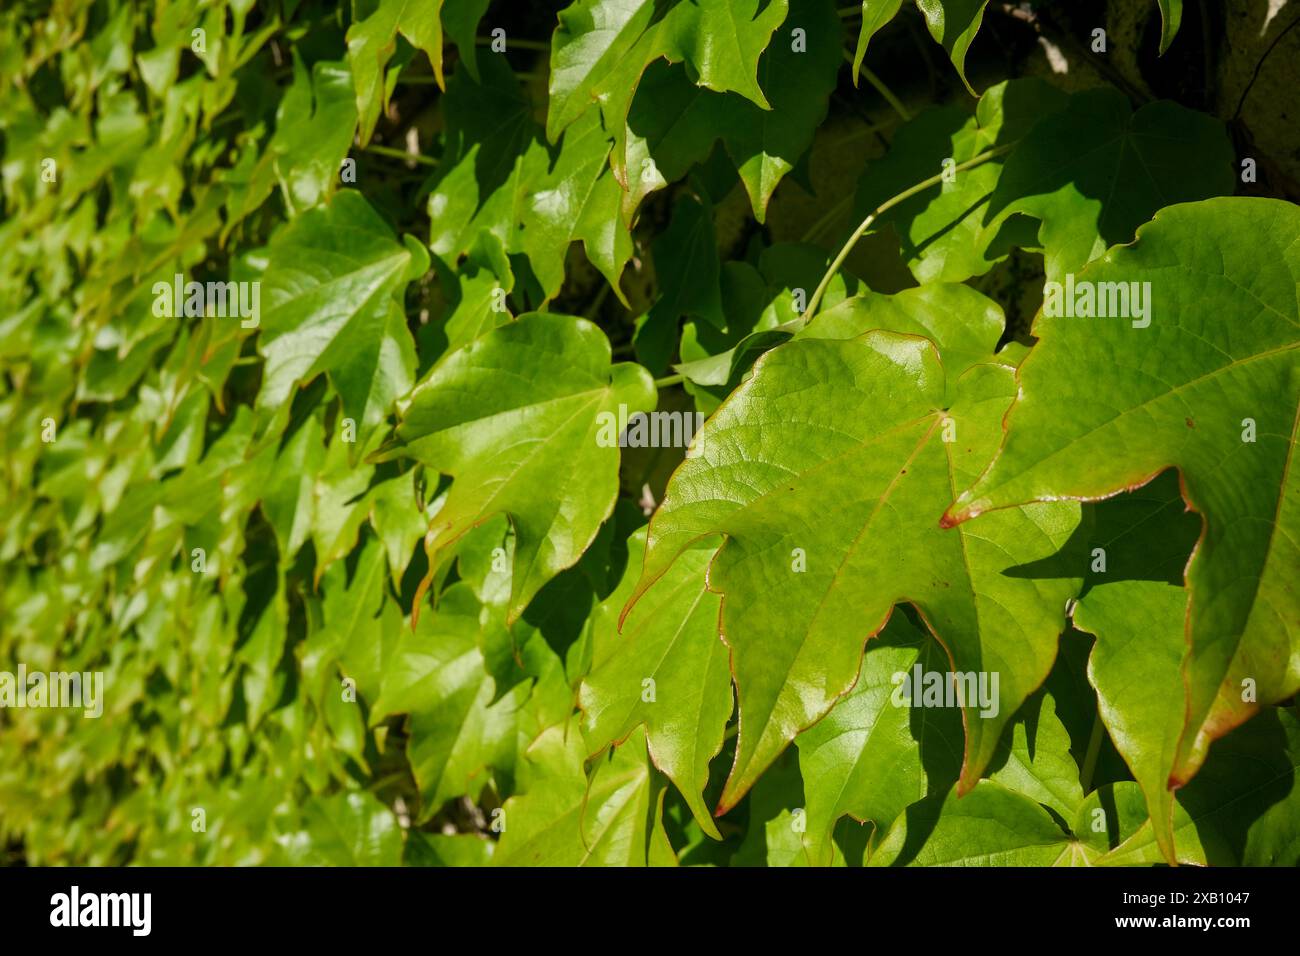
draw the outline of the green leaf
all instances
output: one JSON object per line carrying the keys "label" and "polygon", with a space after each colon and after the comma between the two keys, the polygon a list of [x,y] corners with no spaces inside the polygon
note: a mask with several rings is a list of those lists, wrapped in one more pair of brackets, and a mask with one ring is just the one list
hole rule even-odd
{"label": "green leaf", "polygon": [[1079,768],[1071,756],[1069,735],[1057,713],[1055,700],[1049,693],[1037,693],[1026,702],[1017,715],[1010,737],[1002,740],[1003,745],[991,765],[990,778],[1018,794],[1029,798],[1054,811],[1065,821],[1073,820],[1085,797],[1079,779]]}
{"label": "green leaf", "polygon": [[[688,321],[683,328],[680,349],[683,361],[674,366],[691,384],[687,386],[701,412],[711,414],[762,353],[788,340],[807,325],[802,315],[809,294],[827,268],[830,259],[824,249],[807,243],[777,243],[761,251],[757,270],[746,261],[724,262],[721,277],[726,328],[720,331],[711,326]],[[838,272],[831,280],[822,299],[828,311],[859,289],[860,284],[850,273]],[[864,324],[857,331],[872,327]],[[850,331],[837,337],[856,334]]]}
{"label": "green leaf", "polygon": [[[1089,866],[1108,847],[1092,837],[1091,801],[1086,801],[1078,777],[1078,767],[1069,753],[1070,737],[1057,715],[1056,702],[1050,693],[1038,692],[1018,712],[1010,739],[1005,739],[993,764],[991,779],[981,781],[965,796],[930,787],[925,797],[910,806],[897,818],[877,852],[871,855],[868,865],[1020,865]],[[1133,827],[1131,806],[1125,804],[1124,824]],[[1100,803],[1111,811],[1109,792]],[[1073,834],[1067,829],[1068,821],[1077,827]],[[1086,821],[1088,830],[1076,829]]]}
{"label": "green leaf", "polygon": [[632,237],[619,213],[624,195],[607,162],[612,141],[603,128],[597,110],[569,126],[557,147],[547,148],[532,117],[532,107],[503,57],[490,57],[479,64],[481,83],[466,75],[454,74],[443,104],[450,140],[427,203],[431,224],[431,249],[440,256],[453,257],[472,251],[484,230],[497,236],[507,252],[526,254],[547,301],[560,291],[569,243],[582,240],[589,260],[600,270],[621,300],[620,275],[632,252]]}
{"label": "green leaf", "polygon": [[384,87],[384,69],[397,47],[397,37],[399,33],[413,45],[427,54],[439,85],[443,84],[442,27],[440,16],[443,0],[422,0],[413,4],[407,0],[375,0],[370,4],[371,10],[364,18],[359,17],[361,4],[354,0],[354,19],[347,33],[348,57],[355,83],[357,112],[360,118],[360,141],[363,146],[369,142],[380,112],[387,100]]}
{"label": "green leaf", "polygon": [[443,155],[436,171],[428,204],[431,228],[430,247],[436,255],[453,258],[470,250],[482,230],[493,233],[505,247],[510,245],[517,222],[516,206],[523,158],[538,134],[532,118],[532,104],[502,57],[485,57],[477,77],[458,71],[448,81],[447,90],[440,102],[447,133]]}
{"label": "green leaf", "polygon": [[861,0],[861,17],[858,37],[856,41],[852,65],[854,86],[857,85],[861,66],[871,39],[894,18],[901,8],[903,0]]}
{"label": "green leaf", "polygon": [[[945,48],[963,83],[972,95],[976,95],[965,75],[965,59],[967,51],[980,27],[987,0],[916,0],[916,5],[924,17],[932,37]],[[855,82],[869,43],[873,36],[893,19],[902,6],[902,0],[861,0],[861,24],[853,58],[853,67]]]}
{"label": "green leaf", "polygon": [[[955,283],[933,283],[888,295],[867,291],[848,298],[831,308],[820,312],[795,338],[847,339],[870,329],[882,329],[925,337],[935,344],[942,358],[945,373],[953,382],[974,365],[998,361],[992,350],[1002,332],[1004,318],[997,304],[969,286]],[[954,315],[961,315],[961,321],[954,321]]]}
{"label": "green leaf", "polygon": [[644,553],[645,529],[638,530],[629,540],[627,570],[617,589],[609,596],[596,616],[591,670],[582,684],[579,698],[588,750],[593,756],[644,724],[651,760],[678,786],[700,826],[715,839],[721,839],[701,796],[708,781],[710,761],[720,752],[732,704],[728,655],[717,633],[720,599],[706,589],[705,575],[717,543],[705,542],[687,552],[618,626],[618,615],[636,583]]}
{"label": "green leaf", "polygon": [[1186,715],[1180,668],[1184,648],[1183,627],[1188,603],[1182,587],[1145,581],[1120,581],[1092,591],[1073,612],[1076,626],[1099,637],[1089,663],[1089,676],[1098,689],[1099,705],[1106,728],[1147,796],[1151,826],[1167,861],[1175,861],[1173,838],[1173,793],[1167,789]]}
{"label": "green leaf", "polygon": [[1204,849],[1206,860],[1210,865],[1277,866],[1293,867],[1300,863],[1300,788],[1296,777],[1300,767],[1300,721],[1293,709],[1271,708],[1215,744],[1200,775],[1177,793],[1177,799],[1193,822],[1197,840]]}
{"label": "green leaf", "polygon": [[624,299],[619,284],[620,275],[632,254],[632,238],[620,215],[622,192],[607,164],[610,143],[595,111],[566,130],[558,157],[549,161],[545,150],[536,144],[526,159],[524,192],[519,201],[520,214],[519,229],[511,249],[526,253],[548,299],[557,293],[564,280],[566,255],[570,242],[582,241],[588,258],[604,276],[620,299]]}
{"label": "green leaf", "polygon": [[661,14],[653,0],[578,0],[559,14],[559,24],[552,39],[547,136],[552,142],[596,102],[601,102],[607,126],[621,125],[640,76],[651,62],[662,57],[672,62],[686,61],[700,85],[718,92],[735,91],[765,110],[769,108],[757,75],[757,61],[777,25],[785,18],[786,0],[708,0],[670,1]]}
{"label": "green leaf", "polygon": [[332,196],[338,184],[341,165],[351,146],[357,121],[351,73],[343,63],[322,61],[314,63],[309,74],[296,50],[293,59],[293,81],[276,111],[276,130],[244,182],[231,177],[232,194],[227,204],[230,212],[222,233],[223,241],[237,224],[262,205],[277,183],[281,186],[285,202],[291,213],[298,213]]}
{"label": "green leaf", "polygon": [[759,360],[752,375],[695,437],[699,453],[679,467],[651,524],[641,594],[691,542],[710,534],[727,536],[710,572],[710,586],[724,594],[722,631],[730,647],[739,697],[740,725],[736,762],[719,806],[729,809],[797,733],[817,721],[854,682],[864,642],[884,626],[898,601],[913,603],[948,651],[957,671],[999,673],[996,708],[966,707],[967,746],[962,785],[969,790],[993,754],[1003,725],[1050,670],[1067,600],[1077,591],[1078,578],[1043,580],[1011,573],[1011,568],[1051,555],[1065,544],[1079,519],[1075,506],[1052,505],[1008,515],[1006,524],[974,536],[948,534],[937,526],[944,500],[986,461],[999,436],[1001,416],[1015,391],[1010,368],[978,365],[956,380],[952,406],[940,357],[928,339],[888,332],[873,332],[848,340],[803,339],[779,347]]}
{"label": "green leaf", "polygon": [[563,130],[597,102],[607,85],[621,85],[626,69],[635,69],[634,78],[644,69],[644,61],[638,68],[634,56],[637,46],[651,29],[656,5],[650,0],[577,0],[558,14],[559,23],[552,37],[548,94],[547,137],[554,143]]}
{"label": "green leaf", "polygon": [[460,56],[460,60],[471,77],[477,80],[479,75],[476,45],[476,35],[480,22],[490,6],[490,0],[456,0],[444,5],[442,12],[442,26],[447,39],[457,46]]}
{"label": "green leaf", "polygon": [[533,312],[488,333],[446,356],[414,390],[390,442],[381,451],[379,459],[412,458],[453,477],[453,486],[425,537],[431,573],[441,564],[445,551],[472,527],[496,514],[507,513],[516,533],[509,619],[515,621],[542,585],[578,560],[612,510],[618,487],[618,419],[621,405],[626,415],[655,408],[654,382],[643,368],[631,363],[610,364],[610,343],[596,326],[579,318]]}
{"label": "green leaf", "polygon": [[455,269],[435,258],[435,267],[450,289],[448,310],[443,319],[443,330],[446,340],[442,352],[458,348],[512,318],[506,308],[505,296],[514,286],[514,277],[505,250],[496,234],[484,231],[480,233],[467,255]]}
{"label": "green leaf", "polygon": [[946,793],[959,777],[963,751],[962,728],[957,711],[909,706],[899,695],[902,677],[909,676],[918,663],[924,671],[946,671],[949,665],[942,647],[907,621],[903,614],[895,614],[881,633],[867,645],[857,679],[851,692],[836,703],[827,716],[796,737],[800,769],[805,782],[807,824],[811,858],[822,865],[830,863],[833,827],[844,814],[872,827],[877,843],[897,816],[910,804],[927,795]]}
{"label": "green leaf", "polygon": [[325,457],[322,427],[314,416],[304,421],[288,440],[276,458],[274,473],[262,499],[262,508],[277,537],[282,562],[289,562],[309,536],[314,521],[314,483]]}
{"label": "green leaf", "polygon": [[[1036,77],[995,84],[981,96],[973,117],[954,106],[927,109],[898,130],[885,157],[868,164],[859,181],[854,207],[856,221],[922,179],[926,170],[933,174],[943,172],[945,163],[962,164],[991,149],[1016,143],[1036,122],[1061,110],[1070,101],[1066,94]],[[1004,232],[1017,224],[1001,219],[988,221],[989,204],[1003,170],[1005,159],[996,158],[953,174],[952,180],[913,196],[885,213],[877,222],[892,223],[900,238],[902,256],[918,282],[959,281],[984,273],[1007,252]]]}
{"label": "green leaf", "polygon": [[1044,866],[1085,864],[1096,853],[1067,834],[1039,804],[992,781],[981,781],[961,799],[954,791],[944,799],[930,798],[912,805],[897,819],[879,849],[870,857],[869,866]]}
{"label": "green leaf", "polygon": [[476,799],[490,767],[509,768],[513,762],[515,742],[515,714],[529,688],[496,701],[479,645],[481,604],[468,585],[459,582],[442,594],[437,614],[422,617],[417,629],[404,629],[395,649],[385,665],[381,690],[369,717],[373,727],[390,714],[405,713],[411,716],[407,755],[423,800],[422,819],[432,815],[450,798],[467,794]]}
{"label": "green leaf", "polygon": [[[1300,601],[1288,582],[1300,559],[1300,502],[1292,460],[1300,395],[1296,277],[1300,269],[1300,213],[1293,206],[1269,200],[1237,198],[1182,205],[1162,211],[1132,245],[1114,249],[1080,275],[1087,282],[1150,282],[1146,319],[1040,317],[1034,328],[1041,341],[1021,367],[1019,397],[1007,417],[1007,435],[995,460],[975,485],[960,495],[943,520],[948,524],[1028,501],[1101,498],[1145,483],[1166,467],[1180,469],[1185,499],[1204,517],[1204,531],[1186,571],[1190,602],[1186,628],[1189,651],[1182,671],[1189,695],[1188,716],[1170,782],[1182,785],[1195,774],[1210,743],[1265,705],[1286,699],[1300,689],[1300,659],[1296,633]],[[1078,374],[1078,356],[1109,355],[1110,360],[1085,381]]]}
{"label": "green leaf", "polygon": [[393,813],[372,795],[353,791],[310,798],[303,810],[304,829],[282,839],[282,849],[292,866],[396,866],[402,861],[402,831]]}
{"label": "green leaf", "polygon": [[492,863],[499,866],[645,866],[658,849],[654,845],[661,842],[662,789],[647,758],[644,731],[639,729],[597,765],[589,783],[583,772],[583,747],[576,726],[566,734],[563,727],[554,727],[543,733],[527,752],[529,774],[524,795],[510,798],[503,808],[505,827]]}
{"label": "green leaf", "polygon": [[457,834],[449,835],[412,830],[407,834],[407,843],[403,861],[404,866],[443,867],[479,867],[489,865],[497,843],[474,834]]}
{"label": "green leaf", "polygon": [[[1147,810],[1148,805],[1141,787],[1135,781],[1124,780],[1111,784],[1106,784],[1093,791],[1079,806],[1071,826],[1076,836],[1100,854],[1107,854],[1151,825]],[[1193,862],[1189,857],[1179,862]],[[1101,864],[1104,857],[1095,861]]]}
{"label": "green leaf", "polygon": [[[771,110],[759,110],[748,104],[730,112],[724,134],[727,150],[734,160],[758,221],[765,222],[767,205],[779,181],[791,170],[810,144],[825,115],[827,101],[834,88],[841,61],[842,28],[830,0],[792,0],[790,12],[778,36],[759,62],[759,77],[771,99]],[[800,44],[791,34],[796,28],[805,32]]]}
{"label": "green leaf", "polygon": [[654,240],[652,251],[660,294],[648,312],[638,323],[634,338],[636,356],[653,374],[662,373],[679,341],[678,331],[682,318],[697,317],[714,329],[720,329],[725,324],[719,258],[711,205],[684,193],[675,205],[669,228]]}
{"label": "green leaf", "polygon": [[693,166],[706,160],[724,131],[729,114],[747,108],[737,97],[715,94],[691,81],[684,66],[658,60],[647,67],[630,104],[622,144],[617,141],[610,155],[611,166],[626,191],[621,205],[625,221],[632,223],[643,200],[648,194],[684,178]]}
{"label": "green leaf", "polygon": [[1180,27],[1182,12],[1182,0],[1158,0],[1162,21],[1160,47],[1159,51],[1161,55],[1165,53],[1176,37]]}
{"label": "green leaf", "polygon": [[268,262],[262,281],[263,309],[259,347],[266,364],[257,406],[269,413],[289,399],[295,386],[325,372],[343,398],[344,414],[356,423],[356,446],[363,449],[397,397],[411,387],[415,363],[414,350],[398,298],[407,283],[427,271],[429,260],[425,247],[408,237],[405,243],[397,242],[390,228],[358,192],[344,190],[329,205],[306,212],[277,235],[266,251]]}
{"label": "green leaf", "polygon": [[[1173,823],[1179,862],[1218,866],[1296,866],[1300,861],[1300,790],[1297,786],[1297,773],[1300,769],[1300,721],[1289,709],[1271,708],[1215,743],[1198,777],[1177,792]],[[1103,865],[1133,865],[1163,862],[1164,858],[1148,823],[1097,862]]]}
{"label": "green leaf", "polygon": [[1076,627],[1098,637],[1088,665],[1089,679],[1097,689],[1099,710],[1113,741],[1145,794],[1152,828],[1166,859],[1172,864],[1176,858],[1172,835],[1173,793],[1167,788],[1185,718],[1186,700],[1181,671],[1185,648],[1186,593],[1181,586],[1183,569],[1199,533],[1199,520],[1185,512],[1175,473],[1168,472],[1144,487],[1098,505],[1091,564],[1096,569],[1072,614]]}
{"label": "green leaf", "polygon": [[965,60],[967,52],[981,25],[987,0],[915,0],[924,17],[931,35],[948,53],[953,64],[967,89],[972,95],[976,95],[965,73]]}
{"label": "green leaf", "polygon": [[1168,101],[1152,102],[1133,112],[1125,95],[1109,87],[1073,94],[1065,108],[1032,127],[1007,160],[990,202],[988,217],[997,225],[1019,212],[1042,220],[1039,236],[1045,251],[1047,279],[1059,282],[1117,243],[1130,242],[1136,229],[1163,206],[1229,194],[1234,188],[1233,152],[1222,122]]}
{"label": "green leaf", "polygon": [[354,680],[361,697],[373,702],[379,693],[386,663],[398,638],[402,619],[395,604],[387,598],[383,589],[384,567],[383,549],[373,537],[363,543],[352,569],[341,563],[332,565],[322,576],[322,620],[316,632],[308,638],[310,643],[336,648],[346,675]]}
{"label": "green leaf", "polygon": [[[774,39],[757,63],[757,74],[772,102],[747,100],[736,94],[715,93],[693,81],[688,57],[684,67],[674,67],[653,57],[644,63],[633,53],[616,75],[622,80],[599,97],[606,127],[615,134],[610,163],[625,192],[622,203],[623,218],[630,224],[644,196],[684,176],[691,166],[707,157],[717,139],[722,138],[740,174],[760,223],[777,183],[805,153],[821,121],[840,66],[841,25],[830,0],[794,0],[780,29],[765,28]],[[674,8],[663,22],[668,23],[695,5],[686,2]],[[760,17],[784,11],[785,3],[769,3]]]}

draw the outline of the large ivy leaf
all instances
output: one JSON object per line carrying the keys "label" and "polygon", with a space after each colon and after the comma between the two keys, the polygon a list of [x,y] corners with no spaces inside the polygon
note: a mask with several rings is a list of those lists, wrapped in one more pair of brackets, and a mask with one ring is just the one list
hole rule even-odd
{"label": "large ivy leaf", "polygon": [[915,605],[961,672],[998,672],[1000,684],[997,707],[964,707],[967,741],[961,788],[971,788],[995,750],[1002,726],[1050,671],[1067,600],[1074,595],[1078,579],[1039,580],[1010,573],[1013,567],[1048,556],[1065,545],[1079,518],[1075,507],[1054,505],[1009,515],[1007,524],[972,537],[948,535],[937,526],[943,497],[977,471],[996,445],[1001,416],[1015,390],[1010,368],[985,364],[969,370],[949,388],[938,354],[928,339],[876,331],[846,340],[805,339],[769,351],[756,365],[752,377],[722,406],[697,437],[699,453],[679,467],[651,524],[640,594],[692,543],[707,534],[727,537],[710,571],[710,587],[724,594],[722,632],[729,644],[739,697],[740,727],[736,758],[719,806],[729,809],[793,737],[821,717],[853,685],[865,641],[884,626],[898,601]]}
{"label": "large ivy leaf", "polygon": [[425,541],[432,576],[448,548],[471,528],[496,514],[507,513],[516,531],[509,619],[514,621],[546,582],[578,560],[612,511],[618,488],[619,444],[601,443],[603,417],[654,409],[657,394],[648,372],[633,363],[610,364],[610,344],[598,327],[583,319],[533,312],[488,333],[446,356],[414,390],[391,440],[381,451],[379,459],[413,458],[454,478],[451,490],[433,519]]}
{"label": "large ivy leaf", "polygon": [[704,542],[688,551],[648,593],[618,628],[618,616],[636,584],[644,553],[646,531],[642,528],[629,539],[627,570],[618,587],[599,610],[594,629],[591,670],[582,685],[578,702],[584,713],[584,733],[592,755],[627,737],[634,727],[645,724],[651,760],[679,787],[699,825],[715,839],[720,838],[702,798],[711,760],[720,752],[732,704],[728,654],[717,633],[720,599],[705,588],[705,572],[717,543]]}
{"label": "large ivy leaf", "polygon": [[1038,234],[1044,249],[1048,280],[1061,281],[1114,244],[1131,241],[1137,228],[1163,206],[1229,194],[1234,186],[1233,153],[1222,122],[1169,101],[1150,102],[1133,112],[1125,95],[1109,87],[1074,94],[1064,108],[1034,125],[1007,160],[990,202],[987,218],[997,225],[1018,212],[1043,220]]}
{"label": "large ivy leaf", "polygon": [[[978,482],[960,495],[943,520],[950,525],[989,511],[1033,500],[1096,499],[1143,484],[1165,467],[1179,467],[1186,500],[1204,517],[1204,531],[1187,569],[1189,650],[1183,671],[1189,695],[1187,719],[1170,782],[1186,784],[1203,761],[1210,742],[1250,717],[1261,705],[1285,699],[1300,689],[1300,599],[1288,582],[1300,559],[1300,499],[1292,466],[1300,390],[1296,287],[1300,266],[1300,211],[1276,201],[1243,198],[1214,200],[1164,209],[1131,246],[1114,249],[1080,275],[1085,282],[1150,282],[1147,319],[1040,317],[1034,327],[1041,340],[1020,368],[1020,393],[1008,416],[1004,446]],[[1105,354],[1109,361],[1085,383],[1077,373],[1079,355]]]}
{"label": "large ivy leaf", "polygon": [[266,362],[258,406],[272,412],[289,398],[296,384],[326,372],[343,399],[344,413],[356,422],[357,446],[365,447],[367,437],[378,427],[396,397],[411,387],[415,364],[414,349],[397,297],[410,282],[428,270],[428,251],[410,236],[398,243],[388,225],[358,192],[342,191],[328,205],[308,211],[279,233],[266,250],[267,266],[262,279],[263,310],[259,348]]}

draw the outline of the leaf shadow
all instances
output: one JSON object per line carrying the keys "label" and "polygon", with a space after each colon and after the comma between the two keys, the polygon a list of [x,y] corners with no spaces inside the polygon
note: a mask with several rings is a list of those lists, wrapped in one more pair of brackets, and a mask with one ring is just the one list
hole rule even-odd
{"label": "leaf shadow", "polygon": [[1004,576],[1027,579],[1053,579],[1083,576],[1080,600],[1096,585],[1126,580],[1163,582],[1182,587],[1186,564],[1201,532],[1202,520],[1198,514],[1188,511],[1181,496],[1177,469],[1169,468],[1142,487],[1099,502],[1083,504],[1083,519],[1064,546],[1051,556],[1006,569]]}

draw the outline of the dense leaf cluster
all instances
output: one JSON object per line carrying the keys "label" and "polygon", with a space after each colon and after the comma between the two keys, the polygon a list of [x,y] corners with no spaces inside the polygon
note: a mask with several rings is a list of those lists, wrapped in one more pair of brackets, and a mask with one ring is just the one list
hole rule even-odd
{"label": "dense leaf cluster", "polygon": [[[1220,119],[1165,100],[1135,105],[1114,86],[1077,90],[1022,76],[974,92],[966,61],[987,12],[981,0],[873,0],[839,11],[830,0],[578,0],[557,10],[483,0],[254,0],[22,2],[0,12],[3,215],[0,233],[0,397],[4,466],[0,575],[0,835],[12,858],[37,863],[549,865],[1295,864],[1300,861],[1300,487],[1293,463],[1300,396],[1300,209],[1282,199],[1239,196],[1241,162]],[[898,18],[922,23],[968,93],[913,115],[867,66]],[[843,101],[888,100],[901,120],[850,133],[889,137],[848,191],[816,190],[810,156]],[[103,676],[102,715],[36,699],[23,671]],[[1010,322],[996,276],[1028,262],[1045,294],[1032,334]],[[882,287],[852,254],[858,239],[888,235],[898,282]],[[817,219],[793,242],[777,198],[811,195]],[[1159,0],[1161,53],[1179,33],[1180,0]]]}

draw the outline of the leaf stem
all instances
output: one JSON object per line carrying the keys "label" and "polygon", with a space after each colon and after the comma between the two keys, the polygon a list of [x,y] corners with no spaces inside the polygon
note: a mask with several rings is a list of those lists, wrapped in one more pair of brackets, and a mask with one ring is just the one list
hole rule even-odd
{"label": "leaf stem", "polygon": [[584,317],[592,321],[594,321],[610,291],[610,285],[606,282],[601,284],[596,294],[591,302],[584,311]]}
{"label": "leaf stem", "polygon": [[363,151],[390,158],[417,163],[433,167],[439,166],[437,161],[421,154],[415,154],[383,145],[372,143],[362,147]]}
{"label": "leaf stem", "polygon": [[1092,780],[1094,775],[1104,733],[1104,728],[1099,707],[1095,716],[1080,778],[1081,787],[1085,795],[1090,794]]}
{"label": "leaf stem", "polygon": [[[809,301],[801,317],[805,322],[814,314],[832,278],[838,271],[856,243],[867,231],[875,219],[890,209],[917,194],[943,181],[944,172],[940,172],[914,185],[890,198],[866,216],[850,236],[831,263]],[[1016,144],[1007,144],[984,152],[967,161],[952,167],[953,174],[981,164],[1008,152]]]}
{"label": "leaf stem", "polygon": [[684,374],[676,374],[654,380],[655,389],[661,389],[673,386],[681,383],[684,379]]}
{"label": "leaf stem", "polygon": [[852,203],[854,196],[851,191],[832,207],[809,227],[802,238],[802,242],[810,242],[840,216],[848,210]]}
{"label": "leaf stem", "polygon": [[[869,84],[875,88],[891,107],[905,122],[910,121],[912,117],[910,113],[900,100],[877,75],[864,64],[859,64],[857,71],[861,76],[866,78]],[[843,56],[852,68],[854,60],[847,50],[843,50]]]}
{"label": "leaf stem", "polygon": [[[550,52],[551,46],[549,42],[528,39],[512,38],[507,37],[505,42],[508,50],[511,46],[521,49]],[[495,40],[491,37],[475,37],[475,44],[482,46],[490,46]]]}

